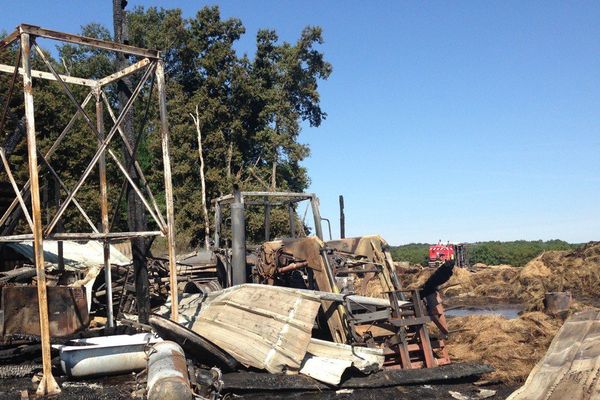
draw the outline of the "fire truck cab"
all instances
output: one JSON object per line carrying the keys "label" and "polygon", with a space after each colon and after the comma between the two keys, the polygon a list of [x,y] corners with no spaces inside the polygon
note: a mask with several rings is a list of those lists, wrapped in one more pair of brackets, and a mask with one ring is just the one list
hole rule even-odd
{"label": "fire truck cab", "polygon": [[440,240],[437,244],[429,246],[429,257],[428,261],[429,267],[436,268],[443,264],[446,260],[455,260],[455,266],[460,267],[468,267],[466,248],[466,244],[453,244],[449,243],[443,244]]}

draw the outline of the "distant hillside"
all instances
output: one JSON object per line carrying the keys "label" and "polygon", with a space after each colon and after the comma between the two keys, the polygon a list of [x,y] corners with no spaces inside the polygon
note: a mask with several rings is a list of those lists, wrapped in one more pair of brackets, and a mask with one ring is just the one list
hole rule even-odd
{"label": "distant hillside", "polygon": [[[568,250],[577,248],[580,244],[571,244],[561,240],[537,241],[530,241],[521,240],[517,241],[503,242],[496,241],[472,243],[467,245],[467,251],[470,264],[481,263],[490,265],[509,264],[515,266],[522,266],[535,257],[545,251],[552,250]],[[391,246],[391,252],[395,261],[407,261],[416,264],[426,265],[427,263],[429,244],[423,243],[414,243],[400,246]]]}

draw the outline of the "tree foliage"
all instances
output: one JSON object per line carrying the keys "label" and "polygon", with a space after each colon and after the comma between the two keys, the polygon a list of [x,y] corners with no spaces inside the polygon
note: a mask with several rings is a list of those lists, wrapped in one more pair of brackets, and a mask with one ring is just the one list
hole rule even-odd
{"label": "tree foliage", "polygon": [[[561,240],[537,241],[530,241],[520,240],[506,242],[494,241],[473,243],[467,245],[467,253],[470,264],[480,263],[491,265],[509,264],[518,267],[523,266],[532,259],[545,251],[556,250],[569,250],[578,246]],[[392,247],[391,252],[395,261],[407,261],[416,264],[427,265],[429,244],[421,243],[414,243],[405,245]]]}
{"label": "tree foliage", "polygon": [[[236,183],[244,190],[270,190],[301,191],[307,188],[310,178],[301,163],[309,154],[309,147],[298,140],[302,122],[318,127],[327,116],[320,106],[318,81],[329,78],[332,68],[318,48],[323,41],[321,28],[306,27],[294,43],[281,42],[274,30],[260,30],[256,38],[256,54],[238,54],[235,46],[246,30],[238,18],[223,19],[217,6],[201,8],[192,18],[184,18],[180,9],[146,8],[138,7],[128,13],[130,45],[159,50],[165,62],[169,121],[171,136],[171,157],[178,245],[182,247],[202,243],[204,234],[201,213],[201,201],[198,152],[195,127],[190,117],[198,104],[206,167],[207,196],[209,201],[229,192]],[[163,199],[162,149],[158,132],[158,111],[155,101],[147,109],[142,101],[134,109],[134,130],[142,133],[138,157],[159,202]],[[45,150],[66,124],[74,110],[55,82],[36,81],[36,125],[40,131],[41,146]],[[60,72],[76,76],[97,78],[115,72],[115,58],[110,52],[66,44],[58,47],[58,58],[51,61]],[[55,157],[54,164],[71,188],[98,145],[90,130],[79,120]],[[97,180],[93,174],[77,197],[95,222],[99,222]],[[108,164],[109,200],[116,201],[121,187],[122,178],[109,158]],[[82,35],[108,39],[112,36],[107,28],[96,23],[82,27]],[[288,211],[274,209],[273,236],[284,227]],[[262,232],[262,218],[250,214],[248,232],[250,238]],[[77,211],[71,207],[69,229],[85,230],[85,222],[76,216]],[[18,91],[11,115],[22,115],[22,98]],[[116,89],[108,87],[108,96],[114,110],[118,109]],[[23,145],[11,157],[19,163],[27,162]],[[125,229],[124,210],[119,209],[118,227]],[[147,83],[139,97],[146,98],[151,90]],[[85,97],[84,89],[75,88],[78,100]],[[95,104],[93,99],[86,109],[93,116]],[[5,131],[14,128],[17,120],[10,120]],[[3,93],[8,81],[4,76],[0,82]],[[111,146],[117,154],[122,154],[118,143]],[[107,127],[113,126],[109,116],[105,113]],[[22,184],[26,178],[25,173],[18,177]],[[132,75],[134,86],[140,76]]]}

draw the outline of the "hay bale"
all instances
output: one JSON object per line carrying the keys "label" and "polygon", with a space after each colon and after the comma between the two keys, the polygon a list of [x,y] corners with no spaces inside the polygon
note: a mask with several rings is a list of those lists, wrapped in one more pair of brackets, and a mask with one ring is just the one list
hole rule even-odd
{"label": "hay bale", "polygon": [[510,320],[500,316],[479,316],[459,317],[448,319],[451,333],[447,343],[450,356],[454,361],[471,362],[483,362],[492,365],[496,370],[486,378],[494,380],[498,379],[507,383],[516,383],[524,381],[533,367],[544,354],[552,339],[560,326],[560,322],[551,318],[540,312],[525,313],[519,318]]}

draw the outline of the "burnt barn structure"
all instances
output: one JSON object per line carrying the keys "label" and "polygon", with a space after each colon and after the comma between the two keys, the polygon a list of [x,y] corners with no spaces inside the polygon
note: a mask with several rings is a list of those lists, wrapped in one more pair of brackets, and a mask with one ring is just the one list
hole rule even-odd
{"label": "burnt barn structure", "polygon": [[[1,234],[0,242],[32,241],[34,246],[43,366],[43,377],[38,388],[38,395],[57,394],[60,390],[52,374],[50,355],[50,335],[48,319],[48,303],[43,246],[44,241],[93,240],[103,243],[107,286],[110,291],[109,245],[111,241],[153,236],[165,236],[168,242],[169,276],[171,292],[176,291],[175,254],[173,197],[169,153],[169,130],[167,117],[164,66],[159,52],[117,43],[50,30],[22,23],[12,33],[0,41],[0,52],[12,46],[18,48],[14,65],[0,65],[0,72],[11,76],[8,93],[2,93],[4,103],[0,116],[0,131],[4,131],[10,98],[18,92],[21,79],[24,103],[29,181],[19,188],[10,165],[9,155],[0,147],[0,158],[14,194],[14,200],[0,211],[0,231],[15,214],[23,213],[31,233],[19,234]],[[155,84],[160,120],[166,211],[163,215],[136,158],[137,148],[128,142],[121,124],[147,83],[151,88],[147,102],[152,101],[152,89]],[[138,61],[123,69],[100,79],[90,79],[59,74],[35,41],[39,38],[47,39],[119,53],[136,58]],[[44,155],[36,144],[36,113],[33,80],[42,79],[56,81],[73,105],[74,115]],[[107,159],[118,167],[124,178],[122,193],[128,184],[140,198],[147,212],[159,228],[155,231],[114,232],[109,215],[106,176]],[[82,119],[98,142],[97,150],[73,187],[67,187],[60,175],[51,165],[52,156],[69,133],[77,119]],[[75,198],[97,164],[99,173],[98,192],[101,220],[99,230]],[[105,91],[107,87],[132,74],[139,76],[139,81],[127,103],[122,105],[119,116],[113,113]],[[63,197],[56,209],[45,209],[40,193],[40,173],[45,170],[49,172],[62,189]],[[56,228],[64,217],[65,210],[71,205],[75,206],[90,227],[89,232],[63,232]],[[119,136],[124,143],[127,157],[124,162],[108,145]],[[77,98],[71,89],[72,85],[84,86],[89,91],[83,100]],[[33,53],[43,61],[47,71],[33,70],[31,62]],[[177,319],[177,294],[172,297],[171,319]],[[104,125],[104,112],[109,112],[114,124],[108,130]],[[95,99],[96,115],[89,115],[84,108]],[[51,213],[48,224],[42,225],[42,216]],[[131,173],[132,169],[136,171],[138,185]],[[112,314],[107,318],[112,324]],[[109,303],[108,310],[113,310]]]}

